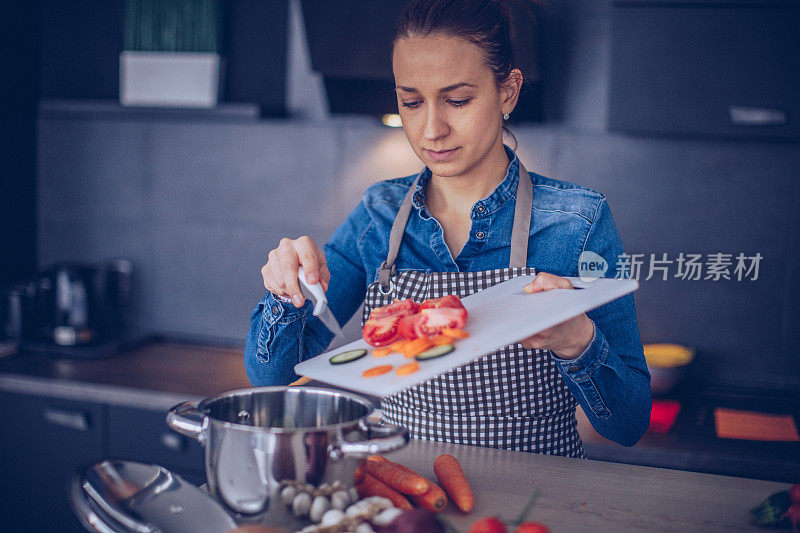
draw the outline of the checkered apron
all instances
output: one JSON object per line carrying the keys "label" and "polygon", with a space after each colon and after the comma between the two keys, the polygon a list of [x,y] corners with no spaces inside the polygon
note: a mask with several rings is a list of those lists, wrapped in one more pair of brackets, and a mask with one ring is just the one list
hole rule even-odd
{"label": "checkered apron", "polygon": [[[565,384],[548,351],[527,349],[518,343],[502,348],[475,361],[381,400],[381,407],[387,420],[408,428],[413,438],[573,457],[585,457],[575,418],[576,401]],[[411,299],[418,301],[455,294],[462,298],[519,275],[535,275],[535,269],[526,267],[532,196],[532,184],[527,172],[521,165],[511,243],[511,266],[507,268],[473,272],[441,272],[395,271],[394,263],[409,215],[416,186],[412,184],[395,219],[390,236],[389,253],[378,274],[378,280],[368,287],[362,320],[362,326],[372,309],[391,303],[395,299]]]}

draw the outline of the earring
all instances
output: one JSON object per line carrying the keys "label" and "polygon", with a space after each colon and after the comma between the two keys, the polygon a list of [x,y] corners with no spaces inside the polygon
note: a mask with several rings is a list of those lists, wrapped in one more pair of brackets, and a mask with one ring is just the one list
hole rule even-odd
{"label": "earring", "polygon": [[509,118],[509,114],[507,113],[506,112],[503,116],[503,120],[506,120],[506,122]]}

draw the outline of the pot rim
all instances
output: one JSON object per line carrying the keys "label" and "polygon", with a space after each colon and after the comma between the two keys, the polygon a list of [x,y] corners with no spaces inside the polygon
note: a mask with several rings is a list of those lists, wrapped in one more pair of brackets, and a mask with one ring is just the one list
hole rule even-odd
{"label": "pot rim", "polygon": [[[375,409],[372,403],[368,398],[354,393],[320,387],[309,387],[303,386],[299,387],[281,386],[263,386],[238,389],[223,392],[203,399],[198,405],[198,409],[208,420],[223,427],[245,431],[259,432],[282,433],[313,432],[335,430],[356,423],[370,416]],[[317,393],[329,396],[344,396],[365,406],[368,411],[362,416],[349,421],[322,426],[302,428],[282,428],[258,426],[236,423],[214,417],[209,412],[209,407],[211,403],[228,397],[249,394],[256,392],[277,392],[279,391],[288,392],[295,391],[299,394],[306,392]]]}

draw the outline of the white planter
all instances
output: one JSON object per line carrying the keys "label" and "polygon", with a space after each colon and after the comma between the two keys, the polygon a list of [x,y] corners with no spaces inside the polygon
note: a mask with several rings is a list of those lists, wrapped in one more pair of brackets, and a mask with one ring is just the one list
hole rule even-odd
{"label": "white planter", "polygon": [[218,101],[220,72],[220,58],[218,54],[210,53],[178,52],[155,52],[123,51],[120,55],[120,103],[124,106],[210,108],[215,107]]}

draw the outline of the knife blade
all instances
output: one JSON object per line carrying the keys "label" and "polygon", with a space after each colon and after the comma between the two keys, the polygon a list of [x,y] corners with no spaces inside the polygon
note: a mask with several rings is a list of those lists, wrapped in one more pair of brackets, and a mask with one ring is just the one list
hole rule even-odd
{"label": "knife blade", "polygon": [[300,282],[301,292],[314,304],[313,315],[318,317],[329,330],[336,336],[342,335],[342,330],[333,314],[327,304],[327,299],[324,291],[320,283],[311,284],[307,281],[304,269],[301,265],[298,270],[298,278]]}

